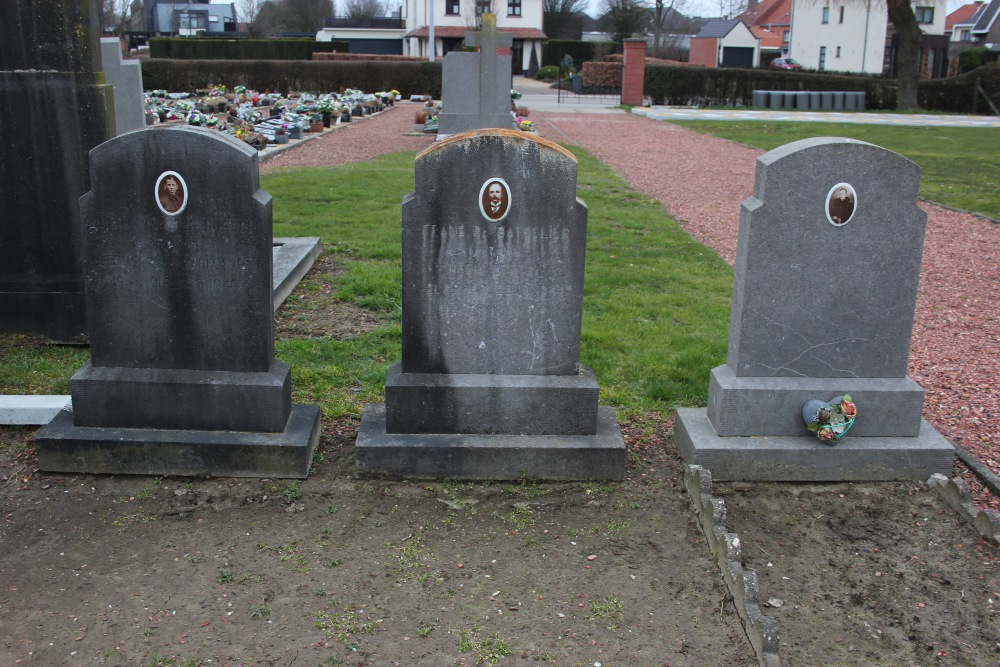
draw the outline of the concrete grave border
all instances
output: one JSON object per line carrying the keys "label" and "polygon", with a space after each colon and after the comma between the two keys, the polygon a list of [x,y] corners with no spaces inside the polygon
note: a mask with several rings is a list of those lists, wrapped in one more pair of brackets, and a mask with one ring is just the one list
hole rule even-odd
{"label": "concrete grave border", "polygon": [[780,667],[779,651],[780,637],[777,619],[761,612],[757,576],[755,570],[742,568],[741,540],[737,534],[728,532],[726,526],[726,509],[724,501],[712,497],[712,474],[710,470],[698,465],[685,465],[685,487],[711,551],[717,561],[727,588],[732,596],[743,627],[762,667]]}

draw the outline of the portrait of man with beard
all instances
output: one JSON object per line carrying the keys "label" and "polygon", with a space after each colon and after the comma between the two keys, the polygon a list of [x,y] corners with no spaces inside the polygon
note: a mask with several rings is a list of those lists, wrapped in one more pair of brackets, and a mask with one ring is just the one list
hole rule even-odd
{"label": "portrait of man with beard", "polygon": [[505,181],[499,178],[495,178],[487,181],[481,189],[480,198],[480,208],[483,215],[490,221],[497,222],[504,218],[509,211],[510,203],[510,195],[508,187]]}

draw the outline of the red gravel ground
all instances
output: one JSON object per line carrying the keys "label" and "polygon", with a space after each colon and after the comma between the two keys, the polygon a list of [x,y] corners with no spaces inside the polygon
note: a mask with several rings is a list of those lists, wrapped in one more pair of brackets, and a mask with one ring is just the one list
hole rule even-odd
{"label": "red gravel ground", "polygon": [[[997,423],[1000,416],[1000,394],[994,388],[1000,373],[1000,224],[925,203],[928,223],[908,374],[926,390],[924,417],[949,440],[971,452],[996,473],[1000,474],[1000,454],[996,446]],[[577,144],[595,155],[624,178],[635,189],[664,203],[664,207],[693,237],[712,248],[730,264],[734,263],[741,201],[752,194],[755,162],[761,151],[665,123],[630,115],[561,114],[536,111],[533,116],[540,133],[554,140]],[[387,113],[343,127],[277,156],[262,165],[262,173],[285,168],[344,164],[399,150],[419,150],[431,144],[433,138],[402,136],[413,123],[413,106],[403,103]],[[980,504],[1000,508],[1000,500],[978,493]]]}

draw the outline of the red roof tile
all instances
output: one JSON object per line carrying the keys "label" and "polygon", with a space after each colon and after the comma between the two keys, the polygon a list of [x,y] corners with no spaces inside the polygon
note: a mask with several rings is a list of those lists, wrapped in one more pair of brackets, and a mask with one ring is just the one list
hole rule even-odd
{"label": "red roof tile", "polygon": [[945,31],[951,31],[955,24],[967,22],[976,12],[981,6],[981,2],[966,4],[946,16]]}

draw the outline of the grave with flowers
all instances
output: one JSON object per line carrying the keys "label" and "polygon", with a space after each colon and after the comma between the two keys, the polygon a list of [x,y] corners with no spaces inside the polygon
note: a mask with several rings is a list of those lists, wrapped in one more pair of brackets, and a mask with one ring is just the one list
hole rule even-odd
{"label": "grave with flowers", "polygon": [[792,143],[759,157],[753,196],[743,203],[739,232],[727,362],[711,371],[708,409],[677,409],[676,429],[678,449],[688,462],[709,468],[718,480],[826,481],[924,479],[935,473],[950,474],[954,449],[921,415],[925,392],[906,374],[927,215],[917,205],[920,168],[904,157],[875,145],[847,139],[817,138]]}

